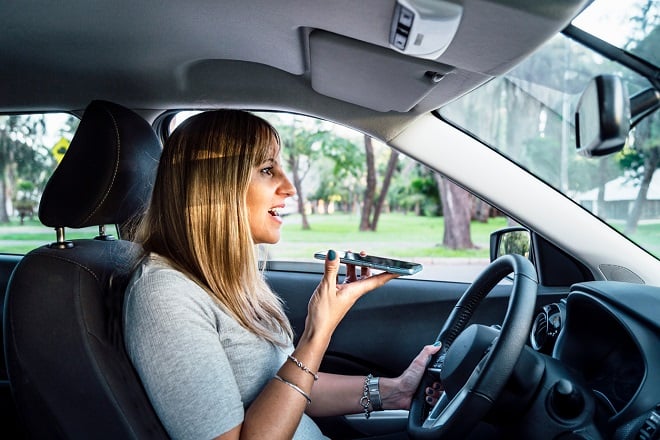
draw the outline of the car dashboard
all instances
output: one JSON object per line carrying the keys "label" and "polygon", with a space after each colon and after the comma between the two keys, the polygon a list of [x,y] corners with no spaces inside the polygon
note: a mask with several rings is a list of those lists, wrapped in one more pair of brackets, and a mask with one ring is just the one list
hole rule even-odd
{"label": "car dashboard", "polygon": [[535,317],[530,336],[531,347],[540,352],[546,352],[574,373],[585,389],[591,391],[594,403],[594,423],[605,438],[627,439],[632,438],[651,439],[660,437],[660,339],[660,288],[630,283],[596,281],[573,285],[567,299],[544,307]]}

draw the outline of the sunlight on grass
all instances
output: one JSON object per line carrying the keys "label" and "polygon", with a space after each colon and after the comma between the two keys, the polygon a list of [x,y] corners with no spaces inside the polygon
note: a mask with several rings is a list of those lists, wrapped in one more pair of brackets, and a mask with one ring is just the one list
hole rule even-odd
{"label": "sunlight on grass", "polygon": [[[644,245],[646,250],[657,258],[660,258],[660,223],[652,223],[640,222],[636,231],[628,236],[631,240],[641,245]],[[610,225],[618,231],[623,232],[625,226],[625,222],[610,221]]]}
{"label": "sunlight on grass", "polygon": [[[33,249],[55,241],[56,237],[54,229],[43,225],[35,220],[30,221],[26,220],[24,226],[16,221],[0,226],[0,253],[15,254],[24,254]],[[98,226],[79,229],[66,229],[66,239],[92,238],[98,235]],[[107,233],[114,234],[114,227],[109,227]]]}
{"label": "sunlight on grass", "polygon": [[[412,259],[437,258],[469,258],[479,259],[488,258],[489,237],[491,232],[507,226],[506,218],[491,218],[487,223],[471,222],[471,236],[475,249],[450,250],[441,245],[445,226],[441,217],[425,217],[395,213],[385,215],[381,217],[377,231],[362,232],[358,230],[360,218],[356,215],[338,213],[330,215],[309,215],[310,230],[302,230],[300,214],[285,216],[280,244],[269,246],[269,259],[312,259],[314,252],[333,248],[339,250],[367,250],[370,254]],[[54,230],[34,220],[21,225],[15,221],[7,225],[0,226],[0,252],[7,253],[24,254],[30,250],[55,240]],[[651,224],[641,223],[632,238],[647,245],[647,251],[660,258],[660,224],[656,223]],[[67,228],[66,239],[91,238],[99,234],[97,226],[77,230]],[[621,230],[624,224],[612,224],[616,229]],[[114,234],[114,227],[108,227],[108,233]]]}
{"label": "sunlight on grass", "polygon": [[270,249],[271,258],[277,259],[288,258],[306,259],[311,258],[314,252],[332,247],[336,249],[365,250],[374,255],[393,256],[404,258],[424,257],[488,258],[489,235],[492,231],[506,226],[506,220],[502,218],[490,219],[488,223],[473,222],[471,228],[475,249],[457,250],[448,249],[442,246],[444,228],[443,219],[436,217],[423,217],[396,213],[383,216],[379,222],[377,231],[358,231],[360,216],[347,214],[317,215],[309,216],[310,230],[302,230],[300,215],[292,215],[285,217],[281,242]]}

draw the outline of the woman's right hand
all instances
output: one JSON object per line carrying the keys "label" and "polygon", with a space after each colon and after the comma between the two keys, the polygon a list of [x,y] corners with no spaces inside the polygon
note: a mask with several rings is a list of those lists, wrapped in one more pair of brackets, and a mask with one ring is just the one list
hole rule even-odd
{"label": "woman's right hand", "polygon": [[[335,329],[356,301],[370,291],[381,286],[399,275],[385,272],[373,276],[368,272],[362,272],[360,278],[354,277],[341,284],[337,283],[338,274],[340,262],[337,253],[333,250],[329,250],[326,257],[324,275],[320,283],[314,292],[308,304],[308,315],[306,320],[305,331],[308,337],[326,339],[326,344],[329,343],[330,338]],[[350,274],[355,274],[355,267],[349,267],[347,271]]]}

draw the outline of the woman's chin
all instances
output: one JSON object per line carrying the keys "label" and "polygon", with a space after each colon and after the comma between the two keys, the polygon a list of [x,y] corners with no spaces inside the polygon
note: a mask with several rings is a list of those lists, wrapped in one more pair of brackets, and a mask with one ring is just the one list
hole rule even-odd
{"label": "woman's chin", "polygon": [[277,244],[280,240],[280,234],[275,235],[266,237],[262,237],[255,239],[254,240],[254,244],[258,245],[261,244]]}

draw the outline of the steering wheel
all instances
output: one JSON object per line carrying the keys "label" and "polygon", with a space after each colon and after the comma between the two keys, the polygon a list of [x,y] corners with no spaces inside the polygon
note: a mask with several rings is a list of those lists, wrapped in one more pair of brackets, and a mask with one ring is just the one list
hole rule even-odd
{"label": "steering wheel", "polygon": [[[495,259],[477,278],[460,298],[436,339],[442,343],[442,349],[432,357],[411,403],[408,421],[408,433],[411,438],[417,440],[445,438],[461,438],[471,431],[488,412],[509,379],[529,334],[536,300],[538,282],[534,266],[528,259],[520,255],[508,254]],[[491,327],[475,325],[466,327],[475,310],[488,293],[506,276],[513,271],[513,283],[507,311],[500,332]],[[440,378],[446,390],[432,409],[425,400],[425,389]]]}

